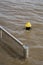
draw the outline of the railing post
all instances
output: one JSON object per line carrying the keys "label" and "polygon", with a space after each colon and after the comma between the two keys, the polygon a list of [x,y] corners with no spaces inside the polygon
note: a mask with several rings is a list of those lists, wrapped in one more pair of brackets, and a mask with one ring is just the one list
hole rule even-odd
{"label": "railing post", "polygon": [[0,38],[2,38],[2,30],[0,26]]}
{"label": "railing post", "polygon": [[29,56],[29,47],[27,45],[23,45],[24,49],[24,54],[25,58],[28,58]]}
{"label": "railing post", "polygon": [[1,39],[2,37],[2,29],[1,31]]}

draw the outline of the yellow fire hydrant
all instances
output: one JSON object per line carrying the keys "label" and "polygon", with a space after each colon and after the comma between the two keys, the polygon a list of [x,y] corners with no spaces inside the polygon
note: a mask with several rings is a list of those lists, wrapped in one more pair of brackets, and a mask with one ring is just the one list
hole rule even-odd
{"label": "yellow fire hydrant", "polygon": [[27,22],[25,25],[26,30],[30,30],[32,25],[31,24],[30,22]]}

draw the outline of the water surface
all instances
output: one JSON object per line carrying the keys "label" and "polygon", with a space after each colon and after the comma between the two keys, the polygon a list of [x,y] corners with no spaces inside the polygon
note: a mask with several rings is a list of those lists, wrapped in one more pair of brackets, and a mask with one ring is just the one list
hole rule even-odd
{"label": "water surface", "polygon": [[[0,25],[4,26],[6,29],[7,30],[22,42],[24,43],[22,44],[25,44],[29,46],[30,50],[29,55],[29,59],[25,61],[21,61],[12,57],[8,54],[5,52],[6,51],[2,49],[0,45],[0,52],[1,50],[0,55],[0,64],[4,65],[2,64],[7,65],[15,65],[13,64],[17,65],[21,64],[19,65],[27,65],[25,64],[30,65],[40,65],[38,64],[43,65],[43,48],[37,48],[33,49],[30,47],[35,46],[43,46],[43,0],[0,0]],[[27,21],[31,21],[30,22],[32,25],[32,30],[28,31],[27,32],[24,28],[24,26]],[[1,41],[0,44],[2,43],[3,44]]]}

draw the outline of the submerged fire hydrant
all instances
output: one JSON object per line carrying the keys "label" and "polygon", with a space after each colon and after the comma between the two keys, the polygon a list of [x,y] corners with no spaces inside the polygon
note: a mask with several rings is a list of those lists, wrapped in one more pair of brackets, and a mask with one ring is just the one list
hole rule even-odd
{"label": "submerged fire hydrant", "polygon": [[25,29],[28,30],[30,30],[32,25],[30,24],[32,23],[28,22],[25,24]]}

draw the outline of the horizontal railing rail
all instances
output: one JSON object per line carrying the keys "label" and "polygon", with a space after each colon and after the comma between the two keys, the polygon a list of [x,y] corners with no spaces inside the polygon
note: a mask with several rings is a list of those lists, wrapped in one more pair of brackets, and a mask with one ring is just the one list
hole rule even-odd
{"label": "horizontal railing rail", "polygon": [[22,57],[24,58],[28,58],[29,53],[28,50],[29,52],[29,47],[25,45],[15,37],[10,33],[2,26],[0,26],[0,39],[8,45],[18,54]]}

